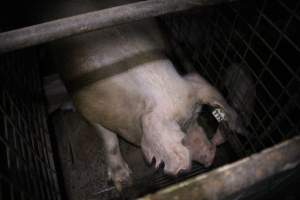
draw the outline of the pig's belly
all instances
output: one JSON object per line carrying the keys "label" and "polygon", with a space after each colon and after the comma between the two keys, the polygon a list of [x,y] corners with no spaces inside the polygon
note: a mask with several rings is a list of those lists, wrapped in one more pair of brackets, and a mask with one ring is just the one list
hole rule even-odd
{"label": "pig's belly", "polygon": [[[97,123],[108,129],[109,129],[133,144],[140,145],[142,134],[142,126],[141,119],[144,114],[148,112],[148,105],[153,101],[161,107],[162,115],[172,115],[176,111],[178,112],[185,111],[185,104],[189,102],[184,100],[186,95],[183,81],[176,72],[170,61],[164,57],[165,45],[154,19],[149,19],[94,32],[83,35],[73,37],[54,44],[53,48],[59,58],[60,73],[65,81],[65,83],[74,89],[72,94],[76,108],[90,123]],[[181,99],[181,103],[180,101],[171,102],[175,99]],[[58,49],[61,53],[57,53]]]}
{"label": "pig's belly", "polygon": [[99,124],[108,129],[114,132],[119,136],[132,143],[139,146],[142,136],[141,121],[140,119],[143,113],[144,107],[144,98],[140,96],[137,92],[131,94],[128,89],[126,89],[110,80],[108,81],[100,81],[92,84],[79,91],[74,93],[73,96],[74,103],[78,111],[91,123],[95,123]]}
{"label": "pig's belly", "polygon": [[184,80],[178,75],[170,61],[164,59],[161,61],[157,61],[130,69],[130,70],[103,80],[96,81],[82,88],[73,94],[74,103],[79,112],[91,123],[98,123],[122,137],[128,141],[136,145],[140,145],[141,138],[143,134],[141,118],[145,114],[151,112],[152,106],[160,107],[161,115],[168,117],[174,117],[175,121],[176,116],[181,117],[186,115],[191,102],[188,101],[188,86]]}

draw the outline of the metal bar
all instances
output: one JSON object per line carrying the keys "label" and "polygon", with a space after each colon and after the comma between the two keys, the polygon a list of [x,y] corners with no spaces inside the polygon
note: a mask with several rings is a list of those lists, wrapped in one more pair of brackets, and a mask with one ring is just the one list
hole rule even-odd
{"label": "metal bar", "polygon": [[[263,72],[266,71],[270,72],[271,75],[273,79],[275,77],[271,71],[269,69],[265,68],[263,70],[259,75],[256,75],[256,74],[253,70],[247,63],[244,58],[245,56],[240,55],[240,53],[236,50],[234,46],[230,44],[230,42],[228,38],[224,38],[227,40],[227,44],[229,41],[229,45],[231,45],[235,52],[248,67],[248,68],[251,72],[251,73],[255,78],[257,80],[256,84],[259,83],[260,85],[272,100],[276,106],[280,107],[277,99],[270,92],[263,83],[260,78]],[[272,53],[272,57],[274,54],[277,58],[282,60],[282,63],[287,69],[291,70],[276,52],[272,50],[272,49],[261,37],[253,27],[252,28],[250,24],[248,24],[249,28],[253,31],[253,33],[257,35],[265,45],[269,48]],[[256,99],[263,109],[266,114],[269,118],[273,119],[273,118],[269,112],[269,109],[267,109],[260,99],[261,98],[258,98]],[[247,49],[251,51],[256,57],[259,60],[256,53],[255,52],[250,46],[250,42],[246,43],[244,41],[244,43],[247,47]],[[286,114],[284,112],[284,114],[286,118],[289,122],[290,124],[294,124]],[[222,19],[226,20],[229,23],[228,19],[223,15]],[[237,31],[237,35],[241,38],[242,38],[240,34]],[[284,91],[290,96],[292,95],[287,92],[289,91]],[[261,61],[260,61],[263,67],[265,64]],[[262,124],[262,120],[258,123]],[[216,26],[214,27],[218,28],[220,27]],[[245,23],[247,23],[245,19]],[[296,74],[298,73],[294,73],[292,74]],[[275,80],[277,83],[279,82]],[[263,126],[264,128],[266,127],[264,126]],[[282,137],[284,137],[283,134]]]}
{"label": "metal bar", "polygon": [[152,17],[183,10],[189,9],[196,6],[211,5],[223,2],[229,2],[234,0],[148,0],[110,8],[83,14],[71,17],[64,18],[44,23],[23,28],[2,33],[0,33],[0,53],[3,53],[26,47],[32,46],[74,35],[112,26],[130,22],[131,21],[139,20],[145,18]]}
{"label": "metal bar", "polygon": [[141,200],[172,199],[204,199],[208,200],[209,199],[214,200],[227,198],[237,192],[247,188],[276,174],[295,168],[300,162],[300,136],[296,137],[259,153],[236,162],[225,166],[208,173],[198,176],[178,184],[141,198]]}

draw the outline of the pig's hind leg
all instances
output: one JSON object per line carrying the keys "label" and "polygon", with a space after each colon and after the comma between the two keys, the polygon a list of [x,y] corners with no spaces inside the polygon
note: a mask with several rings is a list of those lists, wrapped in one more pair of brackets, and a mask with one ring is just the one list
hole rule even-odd
{"label": "pig's hind leg", "polygon": [[176,175],[181,171],[189,170],[191,165],[191,159],[190,154],[187,148],[183,146],[182,141],[185,135],[184,134],[175,120],[166,119],[161,113],[150,113],[145,115],[142,119],[143,135],[141,143],[142,150],[147,160],[151,163],[154,158],[156,162],[155,165],[157,169],[162,162],[164,163],[164,170],[167,174]]}
{"label": "pig's hind leg", "polygon": [[122,156],[120,151],[118,138],[116,134],[98,124],[93,125],[97,129],[97,134],[102,138],[106,153],[106,160],[108,168],[108,176],[114,183],[118,191],[122,191],[122,186],[131,184],[131,179],[130,177],[131,171],[128,166],[128,165],[124,160]]}

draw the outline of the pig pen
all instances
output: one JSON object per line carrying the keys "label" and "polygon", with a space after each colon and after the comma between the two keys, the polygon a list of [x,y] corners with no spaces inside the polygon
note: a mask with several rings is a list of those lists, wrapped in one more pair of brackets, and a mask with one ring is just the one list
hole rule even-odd
{"label": "pig pen", "polygon": [[[299,90],[300,20],[300,0],[269,0],[257,1],[243,0],[217,5],[203,6],[171,14],[160,12],[155,15],[165,14],[157,19],[172,48],[168,55],[182,74],[195,70],[221,91],[231,105],[241,113],[240,119],[246,126],[248,133],[243,135],[227,132],[227,142],[218,148],[216,159],[211,167],[206,168],[199,164],[194,164],[192,170],[177,177],[170,177],[163,174],[161,170],[155,171],[145,163],[140,150],[122,141],[121,145],[122,153],[133,171],[133,185],[118,193],[113,185],[106,179],[106,169],[101,142],[77,113],[67,109],[54,112],[50,117],[47,111],[47,104],[43,87],[43,80],[54,72],[45,60],[43,46],[32,47],[1,54],[0,63],[0,113],[0,199],[6,200],[15,199],[122,199],[255,199],[299,199],[300,170],[298,164],[300,160],[299,118],[300,104]],[[206,129],[208,133],[214,131],[217,125],[211,114],[211,108],[206,107],[198,120]],[[1,22],[1,32],[29,25],[25,20],[12,18]],[[242,85],[247,80],[249,84]],[[231,76],[226,75],[231,71]]]}

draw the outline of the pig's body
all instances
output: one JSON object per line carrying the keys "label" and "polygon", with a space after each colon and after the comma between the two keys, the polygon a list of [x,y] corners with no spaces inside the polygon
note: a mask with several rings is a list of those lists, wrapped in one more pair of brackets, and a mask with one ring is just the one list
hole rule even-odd
{"label": "pig's body", "polygon": [[[170,60],[163,53],[165,48],[161,37],[154,20],[144,20],[138,22],[88,34],[70,39],[63,42],[61,55],[66,56],[62,73],[64,80],[70,88],[75,106],[89,123],[99,128],[100,132],[109,131],[109,135],[114,133],[132,143],[142,147],[146,157],[150,162],[154,156],[157,164],[165,161],[165,169],[168,173],[175,174],[181,169],[185,170],[189,168],[191,161],[188,149],[181,144],[184,135],[177,123],[183,123],[191,117],[197,99],[193,94],[191,85],[179,76]],[[126,164],[121,164],[125,162],[118,156],[116,163],[126,168]],[[127,179],[128,173],[122,172],[122,177],[112,179]],[[112,169],[111,176],[117,174],[116,170]],[[109,149],[116,145],[107,144]],[[148,138],[144,136],[146,131]],[[62,57],[59,62],[62,63]],[[113,166],[110,168],[118,168]],[[64,49],[66,47],[71,49]]]}
{"label": "pig's body", "polygon": [[[227,112],[231,125],[234,129],[235,114],[218,92],[203,79],[195,74],[184,78],[177,73],[172,63],[165,55],[166,47],[154,19],[149,19],[86,34],[55,42],[52,46],[62,76],[71,93],[76,108],[85,118],[88,122],[96,128],[103,139],[107,150],[108,172],[118,187],[123,182],[128,180],[130,170],[122,158],[119,149],[117,135],[136,145],[141,147],[147,160],[151,162],[152,158],[156,159],[157,166],[163,161],[165,165],[164,169],[167,173],[176,174],[181,170],[189,169],[192,157],[196,152],[205,156],[193,156],[199,158],[197,161],[209,166],[214,158],[215,150],[215,145],[211,144],[203,132],[199,132],[201,136],[197,151],[189,145],[183,146],[182,141],[185,136],[184,127],[187,133],[200,130],[195,118],[203,103],[222,106]],[[194,139],[198,134],[192,134]],[[195,128],[186,128],[191,125]],[[83,4],[87,6],[87,0]],[[70,9],[68,6],[62,9]]]}
{"label": "pig's body", "polygon": [[184,80],[179,77],[170,61],[162,55],[156,60],[137,66],[130,70],[104,80],[100,80],[78,91],[73,94],[75,105],[88,121],[94,123],[98,123],[107,128],[113,131],[135,145],[140,145],[143,131],[142,128],[142,117],[156,108],[159,116],[163,116],[170,119],[178,122],[182,122],[190,117],[194,105],[196,101],[190,93],[191,88]]}
{"label": "pig's body", "polygon": [[[63,52],[62,55],[68,58],[64,64],[64,68],[61,74],[67,84],[71,89],[75,105],[78,111],[91,123],[98,123],[107,128],[117,133],[130,142],[136,145],[140,145],[141,137],[142,133],[140,121],[141,117],[146,113],[150,103],[159,102],[165,105],[165,112],[170,112],[170,105],[174,106],[185,102],[183,99],[180,103],[177,98],[170,99],[170,93],[176,93],[173,95],[180,96],[176,91],[180,88],[183,93],[186,93],[187,86],[182,84],[183,80],[177,74],[169,60],[164,56],[162,52],[164,48],[159,32],[155,30],[155,26],[153,20],[146,20],[129,25],[124,25],[117,27],[91,33],[71,39],[62,45]],[[71,49],[63,49],[66,47]]]}

